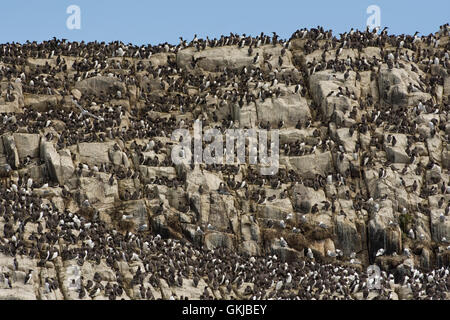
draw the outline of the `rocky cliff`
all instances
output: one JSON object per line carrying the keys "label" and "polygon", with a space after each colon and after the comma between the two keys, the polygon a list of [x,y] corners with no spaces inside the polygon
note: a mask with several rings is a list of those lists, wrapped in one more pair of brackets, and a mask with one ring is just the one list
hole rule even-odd
{"label": "rocky cliff", "polygon": [[[429,36],[389,35],[384,31],[354,31],[336,36],[322,29],[298,30],[288,40],[262,34],[256,37],[232,34],[216,39],[181,41],[179,45],[136,46],[119,43],[80,43],[57,40],[0,45],[0,194],[0,298],[13,299],[54,299],[249,298],[355,299],[370,298],[448,298],[450,254],[450,135],[449,106],[450,87],[449,28],[447,24]],[[195,119],[202,120],[203,129],[255,128],[279,131],[280,159],[276,175],[261,175],[258,164],[243,163],[229,164],[174,164],[171,159],[173,131],[182,128],[192,131]],[[382,289],[368,292],[366,267],[375,264],[381,268]],[[416,278],[425,283],[416,288]]]}

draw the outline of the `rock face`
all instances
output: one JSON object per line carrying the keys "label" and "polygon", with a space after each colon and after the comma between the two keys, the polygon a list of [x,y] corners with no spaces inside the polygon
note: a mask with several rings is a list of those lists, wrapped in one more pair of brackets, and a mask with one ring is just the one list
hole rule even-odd
{"label": "rock face", "polygon": [[17,169],[19,166],[19,156],[15,141],[13,136],[9,134],[5,134],[4,136],[3,134],[3,149],[6,157],[6,161],[13,169]]}
{"label": "rock face", "polygon": [[49,176],[53,181],[57,181],[60,185],[64,185],[65,181],[71,177],[75,171],[71,156],[70,150],[62,150],[57,152],[54,146],[51,142],[42,142],[40,146],[40,150],[41,158],[45,163],[48,171]]}
{"label": "rock face", "polygon": [[312,117],[306,100],[299,95],[297,95],[286,92],[286,96],[277,98],[266,99],[264,102],[256,104],[256,115],[259,122],[265,123],[269,122],[272,126],[276,127],[282,120],[286,126],[294,127],[300,120],[303,124]]}
{"label": "rock face", "polygon": [[[109,149],[112,148],[113,143],[79,143],[78,146],[78,152],[80,157],[79,160],[81,163],[85,163],[89,165],[99,165],[103,163],[108,163],[112,160],[116,160],[115,157],[110,157]],[[119,163],[120,165],[121,157]]]}
{"label": "rock face", "polygon": [[20,160],[21,160],[27,157],[35,158],[39,157],[40,135],[38,134],[15,133],[14,136],[15,143],[17,147],[18,156]]}
{"label": "rock face", "polygon": [[113,77],[99,76],[94,76],[96,77],[89,78],[81,81],[76,84],[75,87],[77,89],[83,94],[87,95],[90,94],[100,95],[101,94],[108,94],[112,92],[116,94],[117,90],[122,90],[123,93],[125,93],[126,87],[121,81]]}
{"label": "rock face", "polygon": [[[0,84],[1,91],[7,93],[2,95],[0,98],[0,113],[10,113],[21,112],[24,105],[24,97],[21,84],[19,83],[8,83],[2,81]],[[2,67],[3,70],[3,66]]]}
{"label": "rock face", "polygon": [[330,151],[325,153],[311,154],[298,157],[290,157],[289,160],[291,165],[296,172],[302,177],[308,179],[312,179],[318,175],[322,176],[326,176],[328,172],[331,172],[333,168],[332,160]]}
{"label": "rock face", "polygon": [[[69,44],[54,39],[37,48],[27,43],[16,49],[0,48],[0,299],[163,299],[187,297],[197,299],[301,298],[306,299],[397,299],[448,298],[448,293],[437,291],[428,276],[433,275],[438,286],[449,281],[446,271],[450,264],[450,192],[449,45],[448,26],[444,26],[433,36],[417,38],[356,31],[339,39],[320,29],[297,30],[288,41],[264,35],[255,38],[233,35],[188,43],[142,47],[95,43]],[[223,148],[213,149],[205,133],[214,127],[219,133],[212,139],[229,150],[224,133],[229,129],[258,129],[268,134],[279,132],[279,162],[275,174],[263,174],[261,151],[252,163],[251,144],[262,139],[239,136],[246,149],[230,162],[208,163],[208,156],[220,158]],[[354,271],[363,279],[371,279],[366,268],[375,264],[392,277],[383,279],[384,290],[367,292],[355,287]],[[330,274],[330,283],[345,273],[339,268],[346,268],[345,285],[332,293],[315,284],[308,290],[311,274]],[[193,127],[201,122],[203,139],[199,144]],[[426,279],[420,290],[416,288],[416,279]],[[201,154],[187,147],[200,146]],[[184,159],[179,164],[173,161],[176,155]],[[185,129],[183,138],[173,135]],[[185,157],[193,153],[196,163]],[[185,142],[186,150],[177,147]]]}

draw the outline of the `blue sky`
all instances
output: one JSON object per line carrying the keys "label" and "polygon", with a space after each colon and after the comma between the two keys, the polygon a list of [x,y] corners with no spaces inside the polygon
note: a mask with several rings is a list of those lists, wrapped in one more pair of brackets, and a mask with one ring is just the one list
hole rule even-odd
{"label": "blue sky", "polygon": [[[275,30],[282,38],[288,38],[297,29],[320,25],[327,29],[332,28],[335,34],[347,31],[352,27],[364,30],[369,14],[365,13],[368,6],[374,4],[381,8],[381,25],[390,27],[389,32],[395,34],[420,32],[426,34],[437,31],[439,26],[450,21],[450,0],[409,0],[343,0],[339,1],[307,0],[273,0],[269,1],[237,0],[218,1],[212,0],[161,0],[155,1],[133,0],[120,1],[108,0],[2,0],[0,6],[0,43],[48,40],[53,37],[79,41],[108,41],[120,40],[125,43],[142,44],[156,44],[164,42],[177,43],[179,35],[190,41],[195,33],[200,37],[217,37],[230,32],[256,35],[263,31],[268,34]],[[81,10],[81,30],[69,30],[66,26],[66,21],[69,16],[65,11],[69,5],[78,5]]]}

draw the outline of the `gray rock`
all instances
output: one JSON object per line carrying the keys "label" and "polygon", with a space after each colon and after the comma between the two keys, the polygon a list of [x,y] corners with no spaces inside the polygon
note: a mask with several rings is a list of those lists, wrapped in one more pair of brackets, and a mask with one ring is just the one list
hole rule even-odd
{"label": "gray rock", "polygon": [[123,95],[126,91],[126,86],[118,79],[114,77],[100,76],[96,76],[77,82],[74,87],[79,90],[83,95],[94,94],[99,96],[102,91],[105,95],[111,91],[115,94],[119,89]]}
{"label": "gray rock", "polygon": [[263,102],[258,100],[256,104],[257,118],[259,122],[267,123],[268,122],[276,128],[280,121],[284,121],[286,126],[295,127],[295,126],[299,120],[304,123],[311,118],[311,114],[306,99],[297,94],[293,94],[293,87],[290,92],[285,92],[285,94],[277,98],[268,98]]}
{"label": "gray rock", "polygon": [[75,168],[72,160],[70,151],[66,149],[57,152],[52,142],[42,141],[40,145],[40,156],[47,166],[48,172],[51,178],[55,181],[62,185],[74,174]]}
{"label": "gray rock", "polygon": [[38,134],[15,133],[13,134],[14,138],[17,148],[18,155],[21,160],[29,156],[33,158],[39,157],[39,153],[40,135]]}
{"label": "gray rock", "polygon": [[450,151],[448,150],[444,150],[442,153],[442,162],[443,168],[450,169]]}
{"label": "gray rock", "polygon": [[13,169],[18,169],[20,161],[18,152],[16,144],[13,135],[9,134],[6,134],[2,136],[4,153],[6,154],[6,159],[7,161]]}
{"label": "gray rock", "polygon": [[363,249],[364,235],[360,233],[355,224],[351,221],[340,216],[336,217],[335,227],[337,238],[337,246],[343,251],[344,255],[349,256],[353,252],[359,252]]}
{"label": "gray rock", "polygon": [[[14,96],[14,101],[7,101],[3,95],[0,98],[0,113],[15,113],[22,112],[22,108],[24,107],[24,99],[23,94],[22,87],[21,83],[12,82],[11,84],[13,87],[11,91],[11,95]],[[1,82],[0,85],[1,92],[6,92],[6,91],[10,83],[5,82]]]}
{"label": "gray rock", "polygon": [[[79,160],[80,162],[88,164],[89,166],[94,165],[100,165],[103,163],[110,163],[109,151],[115,143],[113,142],[106,142],[104,143],[78,143],[78,152],[80,157]],[[120,154],[119,154],[117,159],[120,163],[121,159]]]}
{"label": "gray rock", "polygon": [[395,223],[395,219],[391,210],[387,208],[383,208],[369,221],[368,228],[368,240],[369,252],[371,259],[374,259],[377,252],[381,248],[385,249],[385,254],[400,253],[402,250],[402,239],[400,227],[397,225],[392,227],[390,224],[391,221]]}
{"label": "gray rock", "polygon": [[295,261],[302,260],[300,259],[304,258],[304,253],[291,248],[284,247],[274,244],[271,248],[271,252],[269,253],[277,255],[280,259],[280,261],[285,262],[292,263]]}
{"label": "gray rock", "polygon": [[406,135],[402,134],[391,134],[396,140],[395,146],[391,143],[388,143],[387,138],[388,134],[386,132],[385,136],[384,147],[385,148],[388,160],[394,163],[410,163],[410,159],[405,150],[407,146],[407,140]]}
{"label": "gray rock", "polygon": [[[315,73],[308,78],[312,96],[316,104],[321,107],[322,111],[327,119],[330,119],[334,112],[347,112],[351,110],[352,106],[357,102],[343,95],[339,96],[339,97],[335,95],[339,92],[339,87],[343,88],[348,87],[352,92],[356,92],[357,90],[352,83],[350,78],[344,81],[342,73],[338,77],[329,70],[328,70]],[[331,92],[332,96],[328,96]]]}
{"label": "gray rock", "polygon": [[316,151],[316,154],[312,154],[303,156],[295,156],[289,158],[289,163],[293,168],[301,177],[306,178],[315,178],[316,174],[326,176],[328,172],[332,172],[333,168],[331,153],[329,151],[322,153]]}
{"label": "gray rock", "polygon": [[62,96],[58,95],[26,95],[24,99],[24,103],[26,107],[40,112],[47,111],[52,108],[54,108],[58,106],[58,105],[62,100]]}
{"label": "gray rock", "polygon": [[[281,46],[274,47],[270,45],[260,47],[256,48],[251,56],[248,55],[248,47],[240,49],[236,46],[227,46],[214,48],[210,48],[197,52],[195,48],[186,48],[179,51],[176,58],[178,65],[188,70],[192,70],[192,56],[196,59],[202,58],[197,63],[196,67],[200,68],[206,71],[215,72],[219,67],[222,71],[224,67],[231,69],[239,69],[244,67],[253,65],[254,56],[259,53],[260,57],[259,61],[256,65],[263,66],[263,54],[271,54],[278,56],[282,48]],[[289,55],[284,59],[285,68],[293,67],[291,66]],[[274,58],[273,64],[277,63],[277,58]]]}
{"label": "gray rock", "polygon": [[205,246],[210,250],[212,250],[217,248],[224,247],[230,249],[230,250],[234,250],[234,244],[235,238],[236,237],[231,234],[219,232],[209,232],[205,234],[205,240],[204,238]]}

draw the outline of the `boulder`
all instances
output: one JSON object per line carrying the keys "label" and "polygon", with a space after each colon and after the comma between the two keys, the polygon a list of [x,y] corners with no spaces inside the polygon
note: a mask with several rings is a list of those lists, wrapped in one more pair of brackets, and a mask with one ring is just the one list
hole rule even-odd
{"label": "boulder", "polygon": [[351,76],[346,80],[343,79],[343,74],[336,75],[330,70],[323,71],[320,71],[315,73],[309,77],[309,84],[312,96],[316,105],[320,106],[324,115],[327,120],[331,119],[332,115],[336,112],[340,112],[344,113],[349,112],[356,103],[356,101],[344,95],[337,96],[340,86],[343,90],[346,86],[349,90],[349,91],[355,93],[355,97],[357,97],[358,88],[354,86],[355,80],[355,73],[351,71]]}
{"label": "boulder", "polygon": [[47,166],[48,172],[52,180],[57,181],[60,185],[64,185],[64,183],[75,173],[75,168],[72,160],[71,153],[68,149],[64,149],[57,152],[52,142],[42,141],[40,145],[40,156]]}
{"label": "boulder", "polygon": [[390,225],[396,221],[393,214],[392,209],[384,207],[380,209],[369,222],[368,227],[368,239],[369,255],[372,262],[376,254],[379,249],[385,249],[385,254],[400,253],[402,250],[402,232],[398,225]]}
{"label": "boulder", "polygon": [[[203,71],[216,72],[217,69],[222,70],[226,67],[230,69],[240,69],[246,66],[263,66],[263,54],[271,54],[275,57],[279,56],[282,48],[281,46],[266,45],[259,48],[255,48],[253,53],[250,57],[248,54],[248,47],[242,48],[235,46],[227,46],[211,48],[199,51],[192,47],[182,49],[178,52],[176,57],[177,65],[190,71],[193,71],[192,58],[199,59],[195,67],[201,68]],[[284,68],[292,68],[292,64],[290,60],[290,52],[284,58]],[[260,56],[259,62],[255,65],[252,61],[258,52]],[[278,59],[274,57],[270,63],[276,64]]]}
{"label": "boulder", "polygon": [[128,221],[132,221],[134,225],[136,230],[146,224],[148,225],[148,217],[147,208],[145,202],[145,200],[141,199],[137,200],[135,200],[123,202],[123,206],[121,211],[123,215],[130,216],[132,216],[131,220]]}
{"label": "boulder", "polygon": [[296,172],[303,178],[314,179],[318,173],[318,175],[326,176],[329,172],[333,171],[333,165],[332,161],[331,152],[329,151],[322,153],[316,152],[316,154],[312,154],[301,156],[294,156],[289,158],[289,163]]}
{"label": "boulder", "polygon": [[90,204],[100,208],[105,205],[113,205],[116,199],[118,199],[118,188],[117,184],[109,185],[109,179],[110,175],[105,173],[97,173],[97,177],[80,177],[79,182],[80,186],[79,189],[81,193],[81,200],[88,199]]}
{"label": "boulder", "polygon": [[356,252],[360,252],[363,248],[363,242],[365,242],[364,236],[356,226],[353,222],[341,216],[337,216],[335,222],[335,229],[337,237],[336,247],[342,250],[345,256],[350,256],[351,253]]}
{"label": "boulder", "polygon": [[[16,82],[9,84],[6,82],[0,82],[0,87],[2,94],[0,97],[0,113],[15,113],[22,112],[22,108],[24,107],[24,99],[22,89],[22,84]],[[12,89],[10,91],[11,96],[13,96],[13,101],[6,101],[6,96],[2,93],[7,91],[9,85],[12,85]]]}
{"label": "boulder", "polygon": [[237,211],[234,206],[234,198],[230,195],[221,195],[215,192],[210,194],[210,209],[209,213],[208,222],[215,230],[226,232],[232,232],[232,226],[231,222],[237,220]]}
{"label": "boulder", "polygon": [[302,214],[310,213],[311,209],[313,205],[317,204],[321,206],[321,201],[326,200],[325,193],[320,189],[317,191],[311,188],[307,187],[302,184],[299,184],[293,187],[293,201],[295,206],[299,209]]}
{"label": "boulder", "polygon": [[442,153],[442,164],[443,168],[448,169],[450,169],[450,150],[444,150]]}
{"label": "boulder", "polygon": [[209,172],[205,170],[203,172],[197,165],[194,169],[186,172],[186,190],[189,192],[197,192],[199,187],[202,186],[205,192],[210,192],[218,190],[219,186],[223,181],[219,176],[213,173]]}
{"label": "boulder", "polygon": [[275,254],[282,262],[293,263],[297,261],[301,261],[304,257],[304,253],[291,248],[286,247],[282,247],[278,244],[273,244],[270,249],[270,254]]}
{"label": "boulder", "polygon": [[231,250],[234,250],[234,246],[235,238],[236,237],[231,234],[219,232],[209,232],[205,234],[205,236],[204,241],[205,245],[208,250],[212,250],[217,248],[224,247]]}
{"label": "boulder", "polygon": [[407,140],[406,135],[402,134],[391,134],[392,137],[395,137],[396,141],[395,145],[392,144],[392,140],[390,143],[386,140],[388,135],[386,132],[384,142],[384,147],[388,160],[394,163],[410,163],[410,158],[405,151],[407,147]]}
{"label": "boulder", "polygon": [[175,179],[177,175],[174,167],[153,167],[141,165],[139,166],[139,170],[140,172],[142,177],[146,179],[153,179],[156,177],[165,177],[169,179]]}
{"label": "boulder", "polygon": [[258,120],[256,105],[254,102],[252,102],[248,104],[245,103],[241,108],[237,103],[232,105],[232,109],[233,119],[239,121],[239,123],[241,128],[254,128],[257,126]]}
{"label": "boulder", "polygon": [[[96,165],[98,166],[104,163],[110,163],[109,151],[115,143],[113,142],[106,142],[104,143],[96,142],[94,143],[79,143],[78,145],[79,161],[87,164],[90,166]],[[121,158],[119,154],[120,160],[121,162]]]}
{"label": "boulder", "polygon": [[82,92],[81,94],[80,90],[76,89],[72,89],[71,92],[72,96],[77,100],[80,100],[82,96]]}
{"label": "boulder", "polygon": [[63,99],[61,95],[49,95],[27,94],[24,98],[24,103],[25,107],[41,112],[47,111],[58,106],[58,105],[62,100]]}
{"label": "boulder", "polygon": [[13,169],[18,169],[20,163],[19,156],[16,144],[13,135],[9,134],[5,134],[2,136],[3,144],[3,150],[6,156],[6,160]]}
{"label": "boulder", "polygon": [[431,210],[431,236],[433,241],[444,244],[446,243],[442,241],[445,237],[446,241],[450,241],[450,217],[444,215],[444,221],[441,221],[440,215],[444,213],[444,208],[440,209],[442,210]]}
{"label": "boulder", "polygon": [[298,94],[294,94],[291,88],[292,92],[286,92],[278,98],[267,98],[263,103],[259,98],[256,103],[257,118],[259,122],[265,123],[269,122],[276,129],[280,121],[284,121],[285,126],[294,127],[299,120],[303,123],[312,118],[306,99],[302,97]]}
{"label": "boulder", "polygon": [[409,64],[404,68],[394,68],[390,71],[385,63],[383,64],[378,74],[378,81],[379,95],[382,100],[394,106],[416,105],[419,100],[425,101],[430,99],[430,95],[422,92],[408,93],[407,87],[410,83],[416,87],[420,87],[419,84],[420,81],[418,73],[412,72]]}
{"label": "boulder", "polygon": [[105,76],[96,76],[77,82],[74,87],[79,90],[83,95],[93,94],[98,96],[102,92],[105,94],[112,92],[115,94],[119,89],[123,95],[126,91],[126,87],[125,84],[121,82],[118,78]]}
{"label": "boulder", "polygon": [[17,149],[18,155],[21,160],[28,156],[32,158],[39,157],[39,153],[40,135],[38,134],[16,133],[13,134],[14,138]]}

